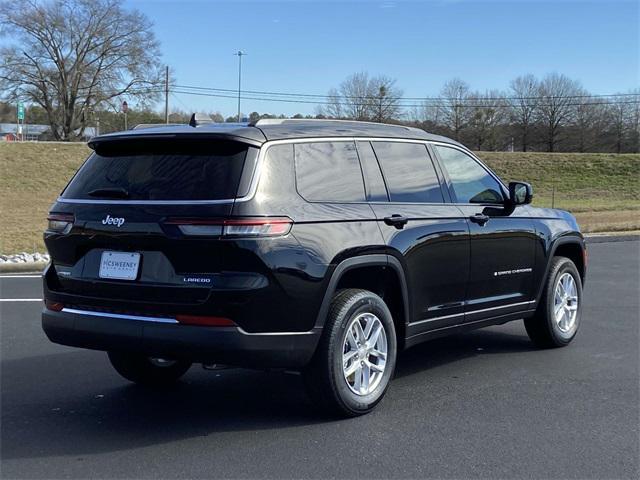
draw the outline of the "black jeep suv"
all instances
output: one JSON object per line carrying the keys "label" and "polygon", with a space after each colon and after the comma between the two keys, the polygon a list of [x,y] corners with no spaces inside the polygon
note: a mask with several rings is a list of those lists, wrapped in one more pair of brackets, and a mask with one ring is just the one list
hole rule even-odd
{"label": "black jeep suv", "polygon": [[531,207],[532,191],[527,183],[504,184],[465,147],[449,139],[404,126],[335,121],[261,120],[254,124],[165,126],[99,136],[88,144],[94,151],[52,206],[45,242],[53,260],[44,275],[45,306],[41,320],[48,339],[61,344],[107,351],[114,368],[124,377],[137,383],[164,384],[177,380],[194,362],[260,368],[281,368],[300,371],[316,401],[346,416],[367,413],[381,400],[393,375],[398,352],[426,340],[451,333],[523,319],[531,340],[543,347],[565,346],[574,338],[580,322],[582,289],[587,263],[585,243],[574,218],[564,211]]}

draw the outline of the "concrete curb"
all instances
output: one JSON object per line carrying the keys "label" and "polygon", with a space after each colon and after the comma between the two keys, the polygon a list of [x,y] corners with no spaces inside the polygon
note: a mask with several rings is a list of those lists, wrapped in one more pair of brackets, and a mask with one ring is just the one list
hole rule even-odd
{"label": "concrete curb", "polygon": [[48,262],[24,262],[20,263],[4,263],[0,264],[0,274],[13,273],[42,273]]}
{"label": "concrete curb", "polygon": [[614,242],[631,241],[635,241],[640,240],[640,233],[627,234],[621,233],[619,234],[586,234],[585,237],[586,243],[603,243]]}
{"label": "concrete curb", "polygon": [[[23,263],[6,263],[0,264],[0,274],[23,273],[42,273],[48,262],[25,262]],[[621,233],[619,234],[586,234],[585,237],[586,243],[592,244],[599,243],[630,241],[636,241],[640,240],[640,233],[627,234]]]}

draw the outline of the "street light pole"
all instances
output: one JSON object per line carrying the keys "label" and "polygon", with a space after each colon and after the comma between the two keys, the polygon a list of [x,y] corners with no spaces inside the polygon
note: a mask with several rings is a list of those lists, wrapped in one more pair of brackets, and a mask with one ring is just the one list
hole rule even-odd
{"label": "street light pole", "polygon": [[242,56],[248,55],[244,52],[240,50],[233,55],[237,55],[239,60],[238,69],[238,108],[237,121],[240,122],[241,120],[241,76]]}

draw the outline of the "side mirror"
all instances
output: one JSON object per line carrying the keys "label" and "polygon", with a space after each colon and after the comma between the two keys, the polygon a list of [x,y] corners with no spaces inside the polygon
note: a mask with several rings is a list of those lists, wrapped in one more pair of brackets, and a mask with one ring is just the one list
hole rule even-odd
{"label": "side mirror", "polygon": [[531,185],[527,183],[523,182],[509,182],[509,192],[510,200],[511,204],[515,206],[519,205],[523,205],[530,204],[532,200],[533,196],[533,190]]}

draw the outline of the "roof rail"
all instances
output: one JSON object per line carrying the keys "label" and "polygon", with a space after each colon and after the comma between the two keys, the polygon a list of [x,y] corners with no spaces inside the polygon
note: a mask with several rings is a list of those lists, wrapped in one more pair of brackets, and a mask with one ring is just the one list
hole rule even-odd
{"label": "roof rail", "polygon": [[176,123],[159,123],[155,124],[149,123],[141,123],[143,124],[138,124],[133,127],[132,130],[137,130],[151,128],[161,127],[174,126],[179,126],[184,124]]}
{"label": "roof rail", "polygon": [[326,119],[306,119],[298,118],[296,119],[260,119],[254,122],[249,123],[249,126],[256,126],[281,125],[286,123],[311,122],[317,122],[319,123],[326,122],[352,124],[362,124],[380,126],[393,127],[405,129],[411,131],[415,131],[424,132],[424,130],[416,127],[394,124],[366,121],[353,120],[333,119],[328,118]]}

